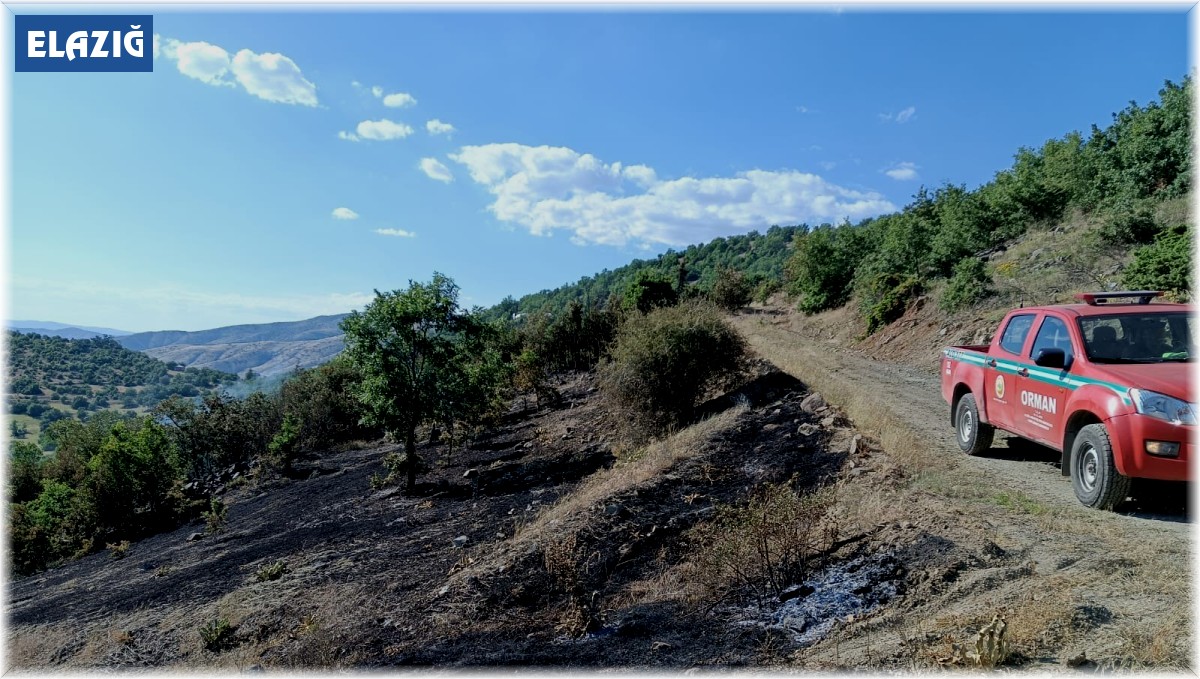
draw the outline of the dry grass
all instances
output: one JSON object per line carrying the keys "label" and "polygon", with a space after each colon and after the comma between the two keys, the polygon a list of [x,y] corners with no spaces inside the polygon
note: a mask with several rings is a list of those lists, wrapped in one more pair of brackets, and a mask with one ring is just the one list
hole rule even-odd
{"label": "dry grass", "polygon": [[768,326],[754,319],[739,319],[738,326],[759,354],[780,369],[800,379],[813,390],[821,393],[829,403],[838,405],[855,424],[859,431],[877,440],[884,450],[910,473],[925,472],[945,469],[950,465],[945,456],[936,454],[919,435],[904,424],[904,420],[894,409],[894,404],[883,402],[870,392],[848,383],[836,374],[836,360],[818,347],[807,347],[780,329]]}
{"label": "dry grass", "polygon": [[661,474],[679,462],[699,454],[707,440],[717,433],[729,427],[749,409],[746,405],[739,405],[658,441],[649,444],[620,460],[613,467],[592,474],[581,486],[519,529],[514,538],[514,543],[542,541],[555,533],[555,528],[571,516],[589,510],[608,498],[627,492]]}

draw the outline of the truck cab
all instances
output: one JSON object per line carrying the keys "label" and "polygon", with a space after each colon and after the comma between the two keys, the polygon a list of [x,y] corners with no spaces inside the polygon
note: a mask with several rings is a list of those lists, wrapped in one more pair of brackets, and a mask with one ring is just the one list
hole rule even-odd
{"label": "truck cab", "polygon": [[1197,352],[1191,306],[1176,304],[1152,304],[1156,291],[1087,293],[1076,295],[1081,303],[1016,309],[1007,314],[989,346],[949,347],[942,352],[942,392],[949,405],[960,448],[973,455],[987,448],[996,428],[1050,447],[1062,453],[1062,474],[1070,476],[1078,499],[1088,506],[1110,508],[1127,497],[1130,478],[1187,480],[1196,424],[1195,393],[1188,366]]}

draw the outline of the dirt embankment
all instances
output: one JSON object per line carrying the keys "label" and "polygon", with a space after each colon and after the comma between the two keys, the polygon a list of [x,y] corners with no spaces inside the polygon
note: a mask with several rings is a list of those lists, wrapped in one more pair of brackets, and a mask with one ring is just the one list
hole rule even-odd
{"label": "dirt embankment", "polygon": [[877,436],[908,479],[878,511],[881,520],[906,522],[951,544],[982,556],[949,577],[948,595],[895,605],[821,656],[840,667],[850,652],[865,658],[909,653],[915,667],[932,655],[951,656],[952,629],[978,630],[996,614],[1006,615],[1009,635],[1030,663],[1086,663],[1106,667],[1191,667],[1192,595],[1188,563],[1191,531],[1183,486],[1158,485],[1115,512],[1101,512],[1080,507],[1058,467],[1058,453],[1000,435],[990,454],[973,458],[962,455],[954,444],[947,405],[941,400],[934,346],[982,333],[984,318],[962,323],[945,333],[917,309],[873,338],[854,342],[855,320],[841,310],[809,318],[779,308],[740,316],[736,323],[759,353],[785,371],[821,390],[867,433]]}
{"label": "dirt embankment", "polygon": [[[565,398],[556,410],[512,411],[499,427],[463,448],[421,447],[433,467],[413,496],[368,487],[389,445],[330,453],[310,462],[311,478],[238,488],[227,494],[228,524],[222,532],[189,542],[196,525],[135,543],[121,561],[102,553],[14,583],[10,591],[9,668],[267,668],[461,666],[661,667],[780,666],[809,669],[917,669],[972,663],[966,645],[998,615],[1005,620],[1006,667],[1188,667],[1191,631],[1185,516],[1167,505],[1151,513],[1104,514],[1077,507],[1053,464],[1034,450],[966,461],[952,450],[933,375],[904,366],[878,363],[825,340],[791,315],[747,315],[736,321],[758,352],[785,372],[764,363],[749,385],[706,406],[707,420],[641,449],[623,449],[610,438],[614,428],[586,374],[559,386]],[[752,562],[754,549],[727,520],[729,507],[743,507],[765,487],[781,485],[800,493],[799,515],[812,522],[811,559],[764,594],[730,585],[730,567]],[[716,546],[744,556],[723,562]]]}

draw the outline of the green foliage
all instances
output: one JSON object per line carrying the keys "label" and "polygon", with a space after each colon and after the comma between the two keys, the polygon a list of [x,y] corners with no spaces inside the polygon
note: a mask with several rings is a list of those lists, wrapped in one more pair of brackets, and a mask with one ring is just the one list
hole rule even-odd
{"label": "green foliage", "polygon": [[255,572],[255,580],[258,582],[266,582],[280,579],[288,570],[286,563],[280,559],[272,563],[262,566]]}
{"label": "green foliage", "polygon": [[521,327],[519,342],[537,358],[541,368],[547,372],[558,372],[587,370],[595,366],[604,355],[616,332],[622,314],[612,309],[587,308],[576,302],[569,302],[563,314],[552,320],[540,314]]}
{"label": "green foliage", "polygon": [[635,310],[644,313],[656,308],[670,306],[678,302],[679,296],[669,277],[659,272],[646,269],[637,271],[634,278],[627,286],[624,291],[623,302],[624,309],[631,311]]}
{"label": "green foliage", "polygon": [[718,272],[717,279],[708,295],[709,300],[722,309],[729,311],[735,311],[749,304],[753,291],[750,283],[742,272],[729,267],[722,267]]}
{"label": "green foliage", "polygon": [[716,391],[732,385],[743,375],[747,354],[744,340],[722,317],[714,307],[700,302],[688,302],[676,307],[663,308],[630,318],[622,327],[612,350],[612,359],[600,367],[600,385],[605,398],[619,415],[617,420],[627,424],[631,436],[636,439],[661,433],[688,422],[696,407]]}
{"label": "green foliage", "polygon": [[340,355],[322,366],[296,372],[284,381],[279,392],[285,418],[291,417],[299,427],[296,451],[317,451],[348,441],[378,438],[382,432],[376,427],[363,424],[364,410],[356,395],[362,376],[344,355]]}
{"label": "green foliage", "polygon": [[1116,245],[1143,244],[1151,242],[1159,231],[1159,227],[1155,220],[1153,205],[1149,200],[1135,201],[1124,200],[1116,204],[1101,226],[1100,236],[1105,242]]}
{"label": "green foliage", "polygon": [[218,469],[266,454],[270,443],[280,428],[283,418],[282,409],[279,399],[256,391],[243,400],[224,395],[210,395],[197,404],[191,400],[175,397],[158,404],[153,413],[170,425],[168,431],[175,449],[176,465],[188,479],[200,478]]}
{"label": "green foliage", "polygon": [[206,524],[206,532],[210,534],[215,534],[224,530],[227,520],[227,514],[228,508],[222,500],[216,497],[211,497],[209,504],[209,509],[201,514]]}
{"label": "green foliage", "polygon": [[[237,380],[237,376],[209,369],[186,368],[164,363],[142,353],[124,348],[110,336],[78,340],[9,331],[10,360],[8,374],[13,393],[30,397],[19,401],[25,404],[27,413],[34,403],[43,406],[55,399],[80,412],[109,407],[114,400],[127,409],[153,405],[173,395],[190,397],[211,393]],[[49,397],[42,396],[42,387],[52,392]]]}
{"label": "green foliage", "polygon": [[274,467],[285,471],[290,470],[293,461],[299,452],[302,423],[296,415],[288,414],[284,418],[280,431],[274,436],[268,445],[268,454],[267,458]]}
{"label": "green foliage", "polygon": [[17,574],[28,574],[90,550],[95,517],[92,508],[82,493],[64,483],[50,479],[43,479],[41,492],[32,501],[12,505],[9,517],[12,546],[12,565]]}
{"label": "green foliage", "polygon": [[355,393],[365,411],[365,420],[382,428],[391,438],[405,441],[407,488],[413,489],[419,463],[415,446],[417,428],[422,425],[476,417],[491,404],[505,377],[501,357],[493,344],[489,345],[487,328],[476,315],[463,312],[458,305],[458,288],[450,278],[435,273],[430,284],[411,282],[408,289],[376,294],[376,299],[361,312],[353,312],[341,322],[346,335],[346,357],[362,376]]}
{"label": "green foliage", "polygon": [[146,419],[132,423],[119,423],[113,427],[97,453],[88,462],[88,482],[86,486],[92,505],[106,532],[117,535],[136,535],[145,528],[164,524],[174,513],[169,492],[176,478],[175,470],[171,466],[171,445],[163,427],[152,420]]}
{"label": "green foliage", "polygon": [[910,302],[922,292],[922,285],[915,276],[886,273],[875,276],[867,281],[860,296],[862,312],[867,322],[867,333],[870,334],[901,317],[907,309]]}
{"label": "green foliage", "polygon": [[199,634],[205,648],[210,651],[217,652],[228,649],[235,645],[235,629],[227,618],[221,617],[208,622],[200,628]]}
{"label": "green foliage", "polygon": [[29,434],[26,426],[24,423],[14,419],[10,421],[10,432],[13,438],[18,439],[23,439]]}
{"label": "green foliage", "polygon": [[[648,260],[637,260],[613,270],[605,270],[593,276],[585,276],[574,283],[524,296],[517,303],[522,314],[527,317],[546,315],[559,318],[571,301],[578,302],[588,309],[601,305],[614,296],[623,301],[625,292],[640,270],[645,270],[656,276],[669,280],[680,298],[690,298],[693,289],[709,289],[715,282],[718,270],[723,267],[731,267],[743,272],[748,279],[781,279],[785,261],[789,258],[792,238],[803,226],[772,226],[765,234],[754,231],[744,235],[716,239],[706,244],[689,246],[682,251],[668,250],[658,257]],[[511,317],[511,308],[501,309],[499,305],[484,312],[490,318]]]}
{"label": "green foliage", "polygon": [[940,301],[940,307],[947,312],[953,312],[977,303],[989,295],[992,291],[992,280],[984,262],[979,258],[970,257],[961,260],[956,266]]}
{"label": "green foliage", "polygon": [[119,541],[121,542],[107,544],[107,547],[113,560],[119,560],[125,558],[131,545],[130,541],[126,540]]}
{"label": "green foliage", "polygon": [[848,301],[855,272],[862,258],[867,234],[861,230],[844,224],[836,229],[827,224],[796,235],[792,255],[786,266],[786,280],[789,294],[800,297],[798,308],[807,315],[843,305]]}
{"label": "green foliage", "polygon": [[1129,289],[1145,289],[1171,292],[1175,298],[1190,299],[1193,295],[1193,259],[1192,252],[1193,240],[1191,227],[1179,226],[1161,235],[1151,244],[1135,250],[1134,261],[1123,271],[1123,283]]}
{"label": "green foliage", "polygon": [[9,496],[10,502],[18,503],[28,501],[34,498],[41,492],[42,484],[43,453],[37,445],[23,441],[15,441],[10,444],[9,483]]}
{"label": "green foliage", "polygon": [[753,294],[753,300],[761,304],[765,304],[769,301],[770,297],[781,290],[783,286],[779,279],[773,278],[769,278],[759,281],[755,287]]}

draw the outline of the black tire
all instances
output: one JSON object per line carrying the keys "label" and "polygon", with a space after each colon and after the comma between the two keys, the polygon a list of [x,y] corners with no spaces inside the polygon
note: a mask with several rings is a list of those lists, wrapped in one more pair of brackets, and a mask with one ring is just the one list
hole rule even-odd
{"label": "black tire", "polygon": [[956,439],[961,450],[969,455],[977,455],[989,449],[993,441],[995,430],[992,426],[981,422],[973,394],[967,393],[962,396],[957,405],[954,419],[956,434]]}
{"label": "black tire", "polygon": [[1104,510],[1112,510],[1129,496],[1131,479],[1120,474],[1115,467],[1110,440],[1103,424],[1090,424],[1080,430],[1072,445],[1070,474],[1075,495],[1084,506]]}

